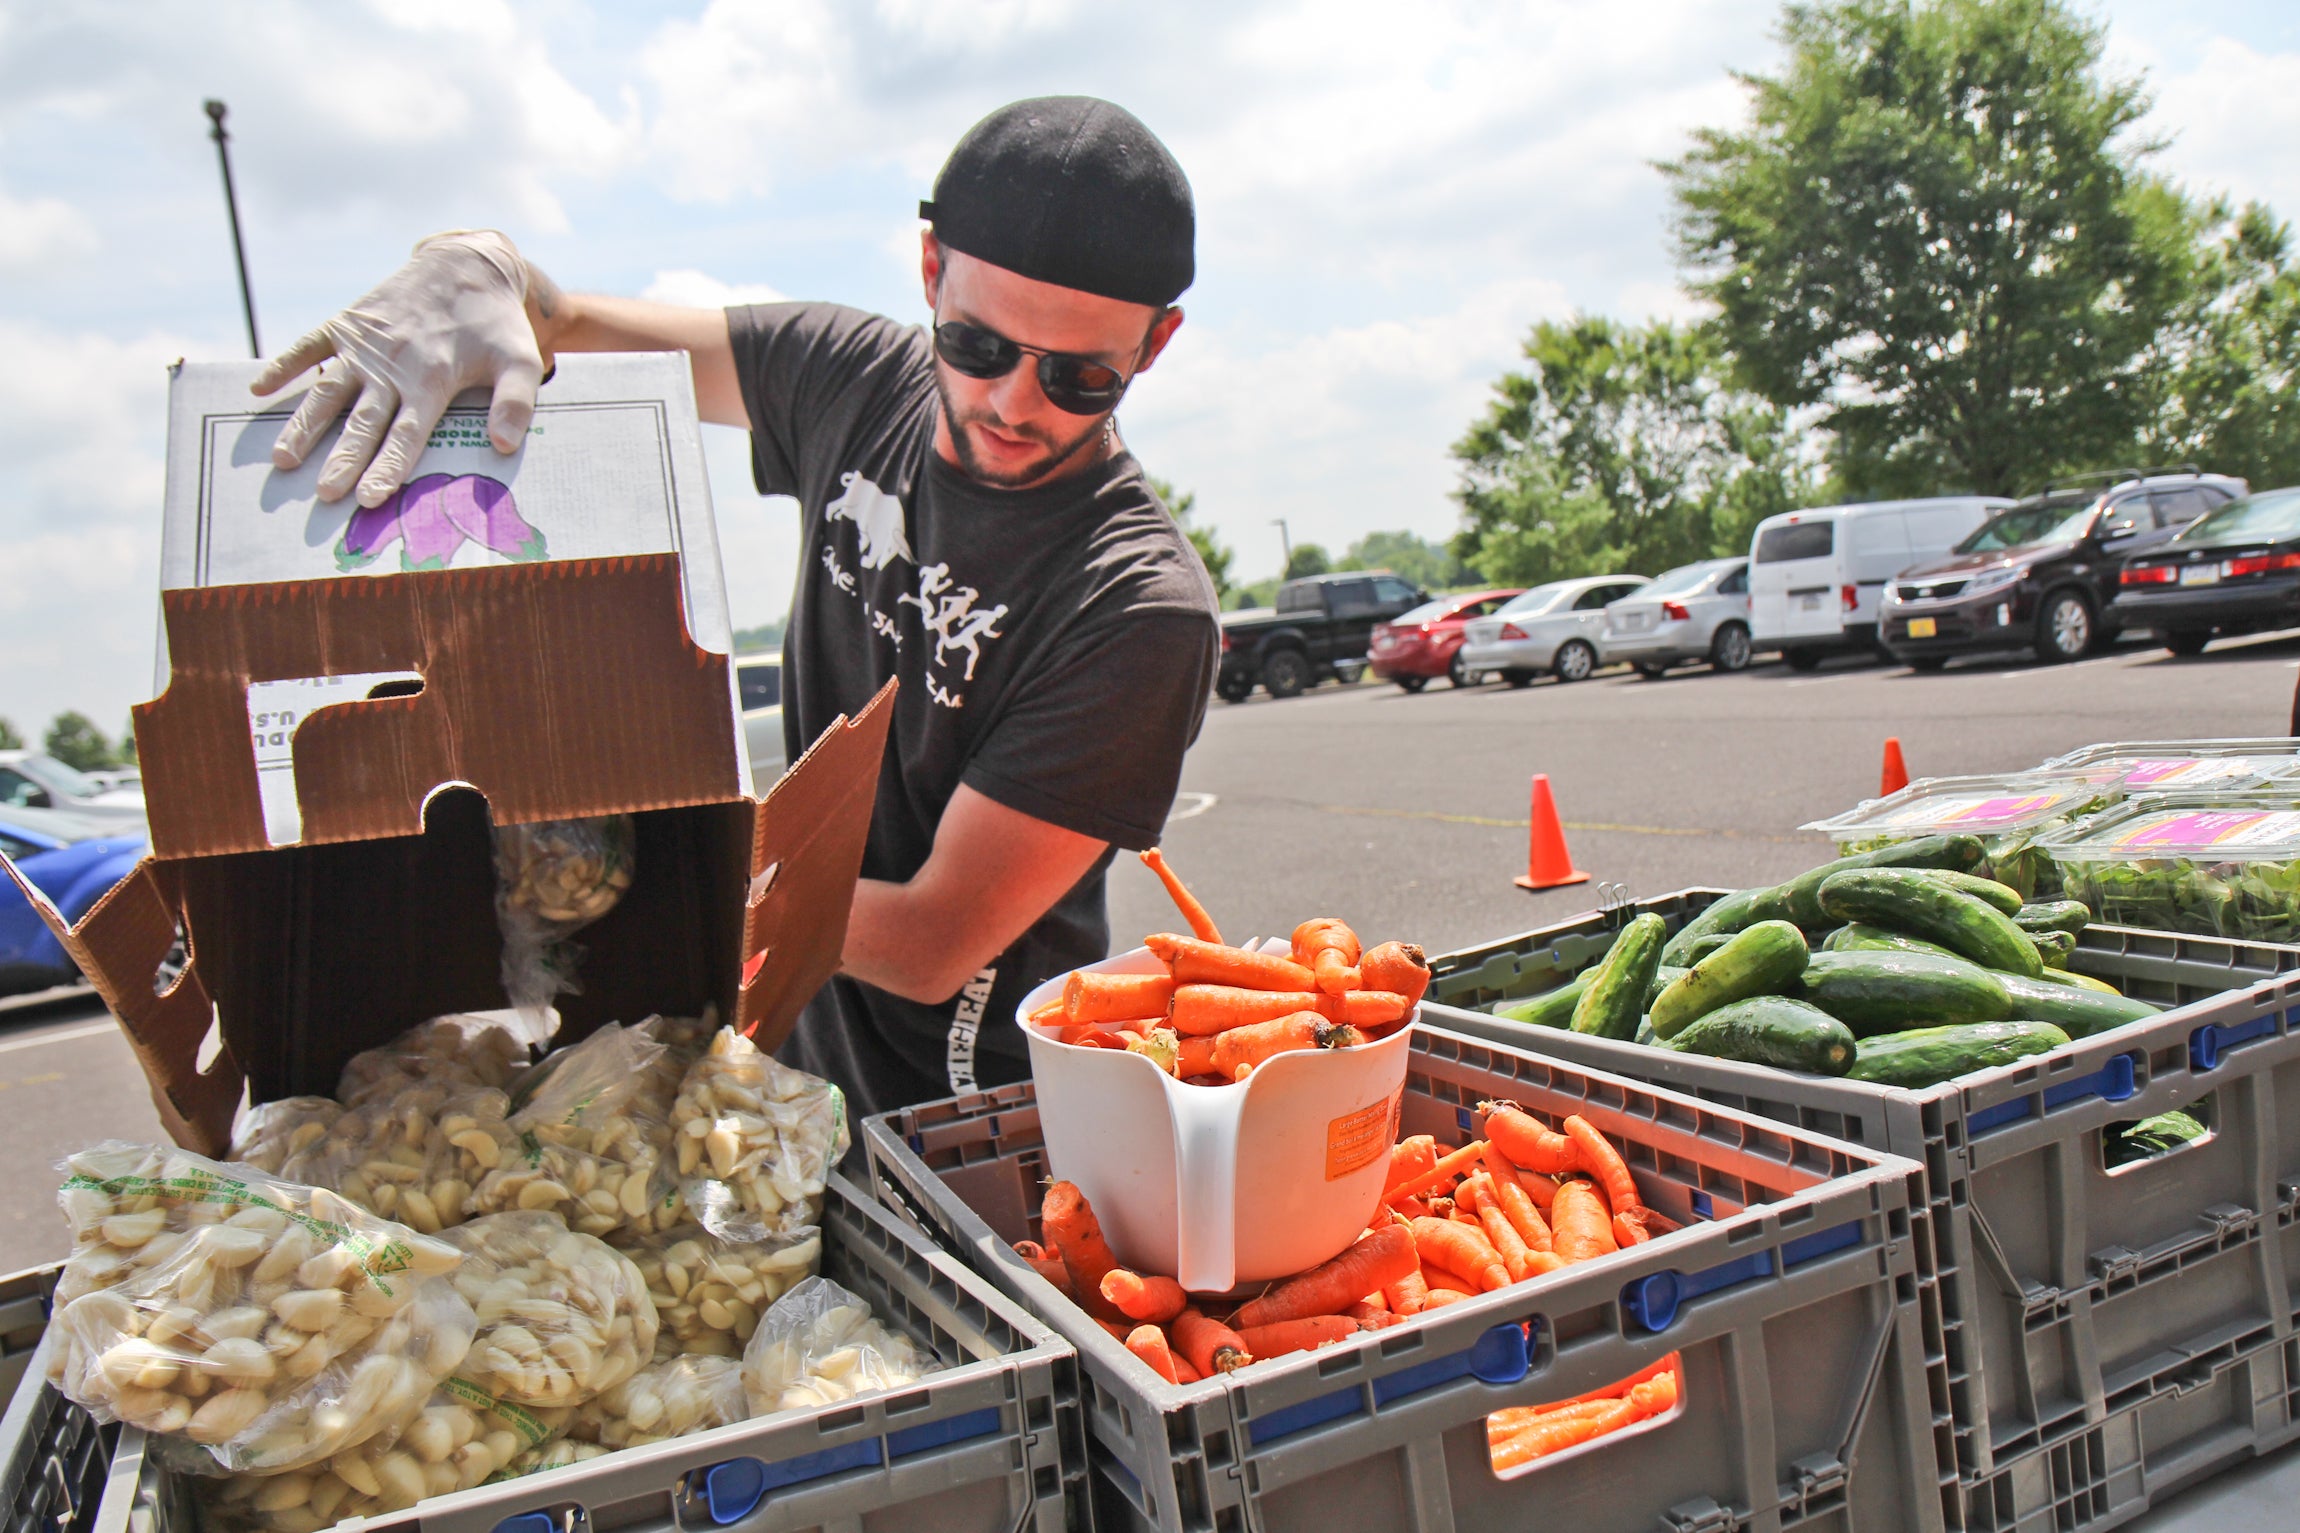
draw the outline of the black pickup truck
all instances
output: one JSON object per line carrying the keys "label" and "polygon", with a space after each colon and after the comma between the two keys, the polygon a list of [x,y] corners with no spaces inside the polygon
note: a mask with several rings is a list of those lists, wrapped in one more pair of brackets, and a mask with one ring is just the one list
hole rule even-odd
{"label": "black pickup truck", "polygon": [[1355,679],[1365,665],[1373,627],[1429,600],[1426,592],[1391,573],[1354,571],[1291,580],[1280,586],[1274,609],[1248,609],[1222,615],[1222,654],[1216,691],[1227,702],[1243,702],[1259,684],[1274,698],[1290,698],[1325,678]]}

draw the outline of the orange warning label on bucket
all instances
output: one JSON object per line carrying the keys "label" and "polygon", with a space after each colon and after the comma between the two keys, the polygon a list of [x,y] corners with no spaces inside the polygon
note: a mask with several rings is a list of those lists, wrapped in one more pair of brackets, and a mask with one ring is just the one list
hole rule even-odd
{"label": "orange warning label on bucket", "polygon": [[1332,1181],[1360,1170],[1387,1152],[1391,1138],[1390,1129],[1395,1102],[1386,1100],[1330,1120],[1327,1135],[1325,1180]]}

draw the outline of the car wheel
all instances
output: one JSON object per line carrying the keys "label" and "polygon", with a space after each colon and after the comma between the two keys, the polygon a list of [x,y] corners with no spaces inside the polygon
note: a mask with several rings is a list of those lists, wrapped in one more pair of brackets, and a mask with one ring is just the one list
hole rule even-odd
{"label": "car wheel", "polygon": [[1597,661],[1594,649],[1584,641],[1572,640],[1563,645],[1558,652],[1553,663],[1555,673],[1562,682],[1577,682],[1587,678],[1596,668]]}
{"label": "car wheel", "polygon": [[1905,663],[1913,670],[1922,673],[1937,673],[1943,670],[1948,662],[1946,656],[1922,656],[1908,659]]}
{"label": "car wheel", "polygon": [[2082,594],[2073,590],[2061,590],[2048,596],[2039,613],[2037,634],[2034,647],[2038,658],[2045,663],[2067,663],[2081,658],[2094,647],[2095,628],[2090,604]]}
{"label": "car wheel", "polygon": [[1480,674],[1469,669],[1464,664],[1459,651],[1449,660],[1447,674],[1450,684],[1456,689],[1464,689],[1478,685],[1482,678]]}
{"label": "car wheel", "polygon": [[1714,669],[1727,672],[1736,672],[1746,668],[1750,661],[1752,648],[1749,632],[1746,626],[1738,622],[1727,622],[1719,627],[1713,637],[1710,649],[1710,661]]}
{"label": "car wheel", "polygon": [[1801,672],[1810,672],[1820,665],[1822,657],[1820,653],[1810,649],[1796,648],[1784,650],[1781,656],[1790,669]]}
{"label": "car wheel", "polygon": [[1667,673],[1668,667],[1662,664],[1646,662],[1636,662],[1633,667],[1641,677],[1648,680],[1662,679]]}
{"label": "car wheel", "polygon": [[1309,681],[1309,666],[1305,656],[1294,650],[1278,650],[1265,660],[1262,669],[1261,682],[1271,697],[1278,699],[1290,698],[1302,693]]}
{"label": "car wheel", "polygon": [[1252,677],[1237,673],[1225,673],[1218,679],[1216,692],[1227,703],[1241,703],[1251,696],[1255,684]]}
{"label": "car wheel", "polygon": [[1429,678],[1418,676],[1402,676],[1395,679],[1398,686],[1404,691],[1410,694],[1419,693],[1426,687]]}
{"label": "car wheel", "polygon": [[1507,685],[1514,689],[1522,689],[1530,686],[1536,678],[1537,672],[1518,669],[1505,669],[1500,673]]}
{"label": "car wheel", "polygon": [[2176,656],[2194,656],[2203,652],[2213,635],[2209,628],[2181,628],[2164,631],[2163,638],[2165,647]]}

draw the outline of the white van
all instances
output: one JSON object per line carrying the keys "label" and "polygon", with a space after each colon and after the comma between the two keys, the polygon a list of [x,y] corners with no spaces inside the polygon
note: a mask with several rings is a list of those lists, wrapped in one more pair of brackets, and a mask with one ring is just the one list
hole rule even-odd
{"label": "white van", "polygon": [[1902,500],[1810,509],[1774,516],[1760,523],[1753,534],[1749,582],[1753,649],[1778,650],[1793,669],[1812,669],[1829,653],[1873,649],[1877,639],[1877,612],[1886,583],[1911,566],[1943,556],[1991,515],[2014,504],[2006,498],[1969,496]]}

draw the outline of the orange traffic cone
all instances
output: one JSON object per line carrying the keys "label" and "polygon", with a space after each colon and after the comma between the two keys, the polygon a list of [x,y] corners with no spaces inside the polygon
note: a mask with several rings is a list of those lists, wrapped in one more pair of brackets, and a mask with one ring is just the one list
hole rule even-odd
{"label": "orange traffic cone", "polygon": [[1885,741],[1880,786],[1880,796],[1888,796],[1907,786],[1911,778],[1904,760],[1901,744],[1897,737],[1890,737]]}
{"label": "orange traffic cone", "polygon": [[1531,826],[1528,871],[1514,879],[1515,885],[1528,890],[1540,890],[1586,882],[1590,875],[1574,867],[1546,774],[1537,774],[1532,778],[1531,801]]}

